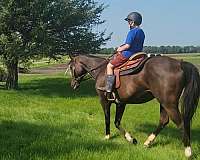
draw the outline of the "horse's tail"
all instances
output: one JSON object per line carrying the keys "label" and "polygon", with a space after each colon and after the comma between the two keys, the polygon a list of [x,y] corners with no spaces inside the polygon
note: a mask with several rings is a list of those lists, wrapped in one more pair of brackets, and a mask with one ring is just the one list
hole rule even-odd
{"label": "horse's tail", "polygon": [[197,109],[200,95],[200,77],[198,69],[192,64],[187,62],[181,62],[181,67],[184,73],[184,89],[182,103],[182,112],[184,120],[184,122],[186,125],[191,122],[193,116]]}

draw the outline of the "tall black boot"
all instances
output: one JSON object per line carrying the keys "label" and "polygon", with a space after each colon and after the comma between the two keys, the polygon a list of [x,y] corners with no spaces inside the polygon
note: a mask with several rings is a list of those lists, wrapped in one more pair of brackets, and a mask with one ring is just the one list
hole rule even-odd
{"label": "tall black boot", "polygon": [[115,83],[115,75],[107,75],[106,81],[107,79],[106,86],[106,93],[107,91],[106,95],[108,100],[114,99],[112,97],[112,93]]}

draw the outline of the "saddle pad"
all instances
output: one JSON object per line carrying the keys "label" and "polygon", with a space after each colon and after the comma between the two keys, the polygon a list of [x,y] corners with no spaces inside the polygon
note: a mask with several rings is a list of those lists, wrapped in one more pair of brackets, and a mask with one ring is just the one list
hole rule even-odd
{"label": "saddle pad", "polygon": [[128,61],[121,65],[115,68],[116,69],[124,70],[128,69],[132,67],[135,67],[136,66],[138,61],[143,61],[141,60],[145,58],[143,57],[147,57],[147,53],[146,55],[144,52],[140,52],[130,57]]}
{"label": "saddle pad", "polygon": [[116,79],[115,88],[119,88],[120,86],[120,76],[122,76],[130,74],[135,74],[141,71],[145,63],[150,57],[142,57],[140,58],[135,60],[131,63],[129,64],[131,65],[128,65],[122,68],[118,68],[114,69],[114,73],[116,77]]}

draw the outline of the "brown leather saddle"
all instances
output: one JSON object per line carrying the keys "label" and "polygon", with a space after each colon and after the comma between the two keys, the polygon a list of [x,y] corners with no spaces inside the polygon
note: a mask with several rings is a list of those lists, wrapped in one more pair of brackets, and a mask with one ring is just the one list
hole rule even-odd
{"label": "brown leather saddle", "polygon": [[128,61],[118,67],[117,66],[114,70],[114,75],[115,73],[116,79],[115,88],[119,88],[120,86],[120,76],[129,75],[129,74],[133,74],[137,73],[141,71],[145,63],[150,57],[148,57],[146,53],[142,52],[138,52],[140,53],[137,53],[130,57]]}

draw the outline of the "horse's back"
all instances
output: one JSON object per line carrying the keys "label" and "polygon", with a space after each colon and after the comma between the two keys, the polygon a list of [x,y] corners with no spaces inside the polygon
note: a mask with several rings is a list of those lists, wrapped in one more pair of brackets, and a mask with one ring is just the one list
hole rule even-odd
{"label": "horse's back", "polygon": [[171,76],[173,74],[178,73],[182,71],[181,65],[181,61],[176,59],[165,56],[157,56],[159,57],[154,57],[150,59],[146,63],[144,67],[144,71],[147,76],[153,74],[152,76],[156,74],[157,76],[166,77],[164,78]]}

